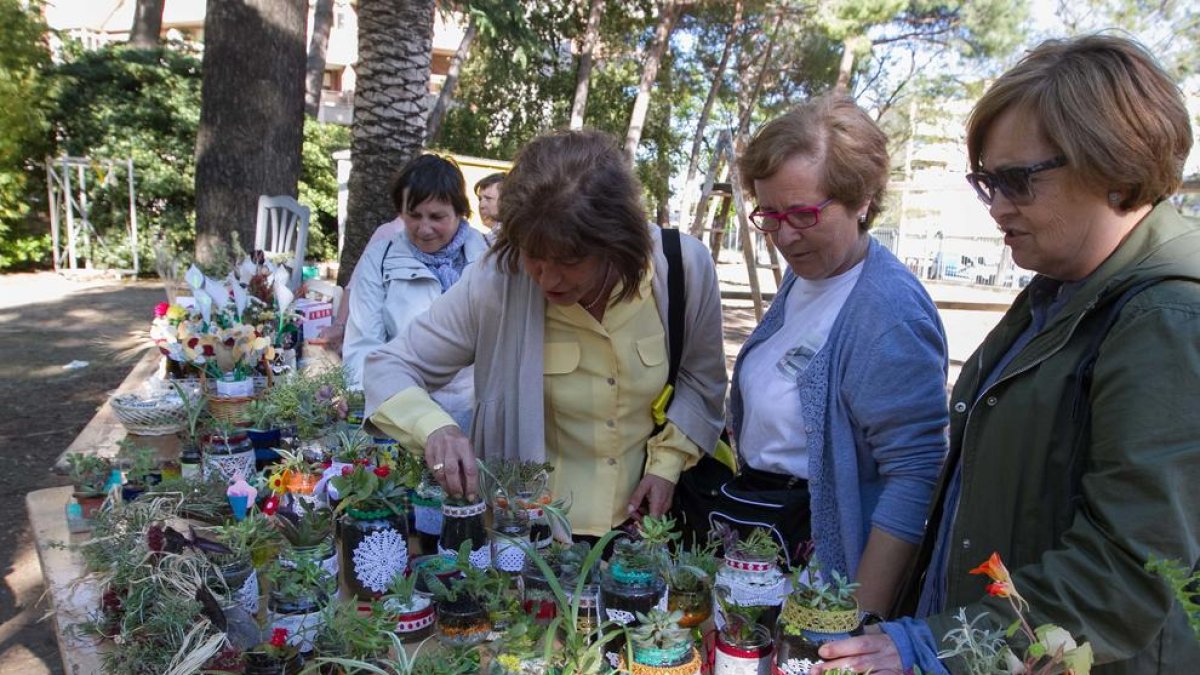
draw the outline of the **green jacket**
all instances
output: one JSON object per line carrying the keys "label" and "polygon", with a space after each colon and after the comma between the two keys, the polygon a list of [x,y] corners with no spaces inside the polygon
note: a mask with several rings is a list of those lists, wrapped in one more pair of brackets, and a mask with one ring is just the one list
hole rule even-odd
{"label": "green jacket", "polygon": [[[959,624],[953,617],[961,605],[971,617],[985,610],[993,627],[1005,627],[1015,618],[1004,599],[985,596],[986,578],[968,572],[997,551],[1010,571],[1018,591],[1029,601],[1031,624],[1056,623],[1093,646],[1097,674],[1200,672],[1200,646],[1167,585],[1142,567],[1150,556],[1181,560],[1193,567],[1200,558],[1200,282],[1200,227],[1164,202],[1155,208],[1016,357],[987,391],[977,394],[982,382],[1031,320],[1028,293],[1023,293],[964,366],[951,397],[950,451],[933,504],[940,504],[955,464],[963,463],[960,503],[950,538],[945,611],[926,620],[937,640]],[[1144,278],[1183,277],[1159,282],[1131,298],[1101,345],[1090,393],[1092,425],[1077,455],[1083,478],[1073,486],[1068,468],[1077,431],[1074,373],[1099,325],[1103,307]],[[920,580],[914,575],[905,591],[909,601],[919,592]],[[925,537],[936,537],[939,525],[931,517]]]}

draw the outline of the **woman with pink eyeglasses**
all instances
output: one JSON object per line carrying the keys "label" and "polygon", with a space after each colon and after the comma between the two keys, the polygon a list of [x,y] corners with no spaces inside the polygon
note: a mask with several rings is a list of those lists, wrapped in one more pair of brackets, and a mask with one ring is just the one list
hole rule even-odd
{"label": "woman with pink eyeglasses", "polygon": [[772,238],[790,269],[770,309],[741,350],[733,373],[731,405],[734,435],[743,470],[725,486],[713,520],[771,522],[792,556],[811,539],[823,571],[835,570],[862,583],[857,595],[862,609],[884,615],[889,610],[904,571],[922,535],[928,503],[946,450],[946,340],[935,306],[914,275],[868,233],[880,211],[889,169],[887,138],[866,113],[847,97],[819,96],[761,127],[738,161],[743,185],[758,203],[750,220]]}

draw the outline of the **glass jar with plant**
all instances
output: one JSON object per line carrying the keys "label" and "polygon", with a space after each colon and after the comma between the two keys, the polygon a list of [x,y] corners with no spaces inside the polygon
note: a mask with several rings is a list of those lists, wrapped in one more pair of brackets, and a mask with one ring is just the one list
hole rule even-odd
{"label": "glass jar with plant", "polygon": [[122,500],[126,502],[133,501],[146,492],[149,487],[158,483],[162,480],[156,449],[147,447],[136,447],[130,439],[126,438],[118,442],[119,451],[118,455],[126,461],[125,477],[126,481],[122,487]]}
{"label": "glass jar with plant", "polygon": [[458,551],[457,565],[463,576],[446,584],[426,570],[424,580],[437,604],[437,636],[442,643],[454,646],[463,646],[479,644],[486,639],[493,627],[487,606],[490,595],[499,594],[503,589],[495,582],[500,578],[489,575],[486,570],[475,567],[470,561],[471,549],[469,542],[464,542]]}
{"label": "glass jar with plant", "polygon": [[282,538],[261,512],[252,509],[243,520],[210,529],[216,542],[224,546],[227,550],[209,552],[209,558],[222,581],[221,585],[227,590],[227,596],[235,599],[249,614],[258,612],[260,590],[256,570],[265,567],[279,549]]}
{"label": "glass jar with plant", "polygon": [[637,613],[645,614],[665,600],[664,593],[666,586],[663,574],[668,567],[668,545],[680,536],[673,531],[675,521],[670,518],[657,518],[649,516],[643,518],[639,528],[640,539],[627,539],[617,540],[612,557],[601,581],[601,602],[605,615],[608,619],[627,626],[635,625]]}
{"label": "glass jar with plant", "polygon": [[694,647],[690,631],[678,623],[683,615],[680,611],[669,612],[654,608],[647,614],[638,614],[638,625],[628,631],[628,641],[631,647],[622,657],[622,668],[634,675],[699,675],[701,663],[699,654]]}
{"label": "glass jar with plant", "polygon": [[514,510],[502,509],[494,511],[491,532],[491,557],[493,565],[496,569],[511,575],[519,575],[525,567],[526,551],[530,543],[530,522],[527,510],[518,508]]}
{"label": "glass jar with plant", "polygon": [[[538,622],[545,624],[555,617],[556,603],[551,584],[542,571],[542,566],[527,555],[522,573],[522,596],[524,612]],[[565,544],[561,542],[555,542],[548,548],[540,551],[540,556],[556,580],[564,586],[573,587],[580,568],[591,548],[587,543]]]}
{"label": "glass jar with plant", "polygon": [[211,420],[207,410],[207,400],[200,389],[198,383],[193,387],[177,381],[172,381],[172,386],[184,404],[185,424],[178,434],[180,442],[180,461],[182,477],[187,478],[199,473],[202,455],[201,443],[202,431]]}
{"label": "glass jar with plant", "polygon": [[264,450],[278,448],[282,441],[282,430],[275,424],[276,413],[269,399],[264,396],[251,402],[247,407],[245,416],[249,425],[247,432],[256,450]]}
{"label": "glass jar with plant", "polygon": [[511,511],[522,510],[526,512],[531,526],[530,540],[540,549],[547,547],[553,539],[550,519],[545,511],[554,504],[549,488],[549,474],[555,469],[551,463],[502,459],[495,459],[480,463],[481,475],[484,480],[483,490],[494,511],[507,510]]}
{"label": "glass jar with plant", "polygon": [[719,585],[713,590],[725,621],[717,631],[710,657],[713,673],[723,675],[770,675],[771,669],[773,645],[771,633],[767,627],[761,624],[764,608],[760,606],[743,606],[732,603],[729,598],[730,594],[728,587]]}
{"label": "glass jar with plant", "polygon": [[338,555],[333,539],[333,519],[332,510],[327,508],[312,508],[298,511],[291,509],[280,509],[271,517],[271,522],[288,543],[288,547],[280,554],[280,559],[284,562],[302,557],[316,560],[327,573],[336,579],[338,574]]}
{"label": "glass jar with plant", "polygon": [[290,644],[304,654],[313,650],[313,641],[323,618],[322,610],[336,591],[336,579],[330,576],[317,560],[306,557],[298,557],[288,561],[276,560],[266,568],[263,575],[270,589],[268,597],[269,625],[273,628],[282,628],[288,631]]}
{"label": "glass jar with plant", "polygon": [[488,675],[540,675],[550,672],[549,663],[545,657],[545,648],[548,634],[544,626],[537,623],[529,616],[522,615],[515,618],[508,628],[489,646],[492,656],[489,663]]}
{"label": "glass jar with plant", "polygon": [[487,568],[491,566],[491,551],[485,525],[485,514],[488,506],[482,499],[470,500],[447,497],[443,503],[442,511],[443,517],[441,534],[438,544],[438,553],[452,558],[464,543],[470,543],[470,563],[477,568]]}
{"label": "glass jar with plant", "polygon": [[407,515],[403,506],[407,491],[415,485],[420,473],[418,461],[411,455],[402,452],[394,461],[383,457],[384,463],[374,466],[367,464],[343,466],[342,475],[333,477],[331,484],[341,498],[334,513],[342,514],[338,533],[339,541],[340,565],[346,586],[358,598],[368,600],[380,597],[388,588],[394,576],[406,570],[409,562]]}
{"label": "glass jar with plant", "polygon": [[395,632],[403,639],[409,641],[423,640],[431,635],[435,619],[435,611],[432,599],[429,594],[418,592],[416,588],[420,575],[415,571],[407,575],[402,573],[396,575],[382,601],[383,608],[395,621]]}
{"label": "glass jar with plant", "polygon": [[[716,575],[715,584],[728,587],[731,602],[738,606],[764,606],[763,625],[773,626],[778,616],[779,610],[788,591],[788,580],[779,568],[780,542],[765,528],[752,528],[747,536],[741,536],[736,529],[722,527],[718,524],[717,532],[723,542],[724,559]],[[719,626],[724,619],[718,612],[717,621]]]}
{"label": "glass jar with plant", "polygon": [[223,420],[214,420],[211,434],[202,439],[203,458],[202,463],[202,474],[204,478],[217,477],[231,483],[239,472],[243,476],[252,476],[255,471],[255,455],[253,447],[244,431],[231,422]]}
{"label": "glass jar with plant", "polygon": [[717,569],[716,544],[711,541],[708,545],[687,550],[680,548],[674,553],[672,563],[667,575],[668,595],[668,610],[681,612],[680,625],[687,628],[694,628],[708,619],[712,612],[712,587]]}
{"label": "glass jar with plant", "polygon": [[69,469],[69,476],[74,488],[73,496],[81,506],[84,518],[90,519],[103,503],[106,496],[105,487],[112,472],[111,464],[108,460],[92,454],[80,453],[70,453],[67,458]]}
{"label": "glass jar with plant", "polygon": [[861,618],[855,593],[859,586],[835,570],[824,575],[813,561],[805,568],[796,568],[793,574],[792,591],[787,597],[780,614],[775,637],[776,653],[776,667],[786,673],[807,673],[813,664],[821,662],[818,652],[819,647],[827,642],[843,639],[861,633]]}
{"label": "glass jar with plant", "polygon": [[321,478],[321,472],[314,468],[313,464],[299,452],[280,448],[276,451],[279,456],[279,460],[271,470],[268,481],[268,485],[273,492],[280,495],[284,494],[303,497],[307,497],[313,495],[315,489]]}
{"label": "glass jar with plant", "polygon": [[360,604],[352,599],[330,602],[324,609],[322,621],[314,639],[314,657],[311,661],[313,672],[372,672],[368,669],[359,669],[344,671],[346,661],[358,661],[376,668],[383,667],[388,656],[389,649],[397,645],[393,635],[394,623],[379,603],[370,602],[366,611],[360,611]]}

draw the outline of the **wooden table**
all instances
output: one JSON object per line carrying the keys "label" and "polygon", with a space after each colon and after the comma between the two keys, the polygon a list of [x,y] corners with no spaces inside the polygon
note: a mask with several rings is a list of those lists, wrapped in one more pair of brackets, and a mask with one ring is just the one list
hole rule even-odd
{"label": "wooden table", "polygon": [[93,675],[101,672],[99,651],[96,642],[89,637],[77,635],[72,626],[90,620],[91,616],[100,606],[99,592],[95,585],[82,580],[85,573],[82,557],[79,552],[68,546],[88,540],[89,534],[72,535],[68,531],[65,518],[65,506],[72,494],[72,487],[67,486],[39,490],[27,494],[26,501],[32,531],[47,590],[53,606],[53,622],[64,670],[71,675]]}

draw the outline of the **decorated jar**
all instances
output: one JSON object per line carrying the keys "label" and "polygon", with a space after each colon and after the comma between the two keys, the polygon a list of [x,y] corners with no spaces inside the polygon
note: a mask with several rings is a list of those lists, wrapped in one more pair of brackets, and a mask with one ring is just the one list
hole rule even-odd
{"label": "decorated jar", "polygon": [[393,617],[396,622],[395,631],[403,641],[418,641],[423,640],[432,634],[436,619],[435,606],[430,596],[422,593],[414,593],[407,603],[401,603],[393,600],[388,602],[385,608]]}
{"label": "decorated jar", "polygon": [[438,544],[438,553],[453,559],[464,542],[471,541],[470,563],[476,568],[485,569],[491,566],[491,550],[484,519],[487,508],[486,503],[481,500],[474,503],[463,505],[455,505],[444,503],[442,509],[443,519],[441,535]]}
{"label": "decorated jar", "polygon": [[491,534],[491,557],[494,567],[500,571],[515,575],[521,574],[525,566],[526,556],[526,548],[529,544],[530,526],[527,512],[523,510],[511,511],[500,510],[494,513]]}
{"label": "decorated jar", "polygon": [[339,521],[339,562],[345,587],[360,600],[371,600],[379,597],[387,591],[395,575],[406,571],[409,558],[407,520],[403,514],[398,514],[390,509],[366,510],[347,508],[345,514]]}
{"label": "decorated jar", "polygon": [[751,627],[742,635],[731,634],[724,629],[716,631],[715,641],[710,657],[712,675],[771,675],[773,645],[770,633],[764,626],[756,625]]}
{"label": "decorated jar", "polygon": [[452,646],[467,646],[479,644],[484,641],[492,630],[492,625],[488,612],[483,604],[467,594],[455,600],[437,603],[437,637],[442,643]]}
{"label": "decorated jar", "polygon": [[[762,624],[773,625],[779,613],[779,609],[790,590],[790,585],[785,575],[780,571],[775,556],[756,556],[730,552],[725,558],[716,575],[715,585],[728,587],[728,601],[733,605],[764,607]],[[718,606],[714,619],[718,628],[724,626],[724,617]]]}
{"label": "decorated jar", "polygon": [[316,594],[309,596],[289,597],[271,593],[268,599],[268,624],[271,629],[284,628],[288,630],[287,639],[288,644],[296,648],[302,653],[312,652],[314,638],[324,622],[322,608],[325,599]]}
{"label": "decorated jar", "polygon": [[625,657],[622,655],[620,672],[627,672],[631,675],[700,675],[702,663],[699,652],[688,642],[669,648],[644,648],[634,645],[632,649],[634,662],[631,666],[625,663]]}
{"label": "decorated jar", "polygon": [[823,662],[817,651],[823,644],[861,634],[861,617],[858,607],[840,610],[817,610],[799,601],[793,596],[789,596],[781,612],[775,638],[775,673],[783,675],[807,675],[816,664]]}
{"label": "decorated jar", "polygon": [[414,529],[420,539],[422,552],[436,551],[438,539],[441,535],[443,520],[442,507],[445,496],[445,490],[435,482],[422,481],[415,491],[412,500],[414,520]]}
{"label": "decorated jar", "polygon": [[238,472],[243,476],[252,476],[255,471],[255,451],[246,433],[237,433],[226,436],[206,436],[203,440],[203,449],[202,475],[205,480],[217,477],[226,482],[232,482]]}

